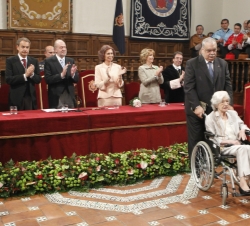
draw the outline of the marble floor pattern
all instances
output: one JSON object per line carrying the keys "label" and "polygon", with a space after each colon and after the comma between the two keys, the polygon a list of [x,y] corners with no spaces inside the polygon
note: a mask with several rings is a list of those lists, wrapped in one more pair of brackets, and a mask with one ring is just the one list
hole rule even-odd
{"label": "marble floor pattern", "polygon": [[[135,185],[106,187],[101,189],[94,189],[87,193],[76,192],[72,191],[67,193],[59,193],[4,199],[0,199],[0,226],[64,226],[68,225],[81,226],[126,226],[167,225],[175,226],[192,225],[250,225],[250,196],[246,197],[233,197],[229,194],[226,206],[222,206],[222,200],[220,196],[220,192],[221,180],[215,179],[212,187],[206,192],[198,190],[190,174],[183,174],[170,177],[164,177],[141,182]],[[229,185],[229,192],[232,190]]]}

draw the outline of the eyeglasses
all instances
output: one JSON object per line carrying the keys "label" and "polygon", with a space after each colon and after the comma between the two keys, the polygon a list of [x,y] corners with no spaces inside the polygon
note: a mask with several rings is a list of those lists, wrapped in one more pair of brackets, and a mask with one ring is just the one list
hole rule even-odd
{"label": "eyeglasses", "polygon": [[217,49],[206,49],[204,50],[208,53],[213,52],[217,52]]}
{"label": "eyeglasses", "polygon": [[222,22],[224,23],[220,23],[223,24],[229,24],[226,22]]}

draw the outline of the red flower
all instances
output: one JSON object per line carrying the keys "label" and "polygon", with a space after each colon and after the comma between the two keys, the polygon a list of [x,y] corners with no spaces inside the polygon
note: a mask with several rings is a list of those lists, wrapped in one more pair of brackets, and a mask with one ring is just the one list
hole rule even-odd
{"label": "red flower", "polygon": [[120,162],[120,160],[118,159],[117,160],[116,158],[115,163],[117,166]]}
{"label": "red flower", "polygon": [[40,174],[35,177],[40,180],[43,179],[43,175]]}
{"label": "red flower", "polygon": [[80,164],[81,161],[80,158],[78,158],[75,160],[76,164]]}
{"label": "red flower", "polygon": [[172,161],[169,157],[168,162],[168,163],[172,163]]}
{"label": "red flower", "polygon": [[97,157],[94,159],[99,162],[101,160],[99,159],[101,158]]}
{"label": "red flower", "polygon": [[136,166],[136,168],[140,169],[141,168],[141,164],[139,162]]}

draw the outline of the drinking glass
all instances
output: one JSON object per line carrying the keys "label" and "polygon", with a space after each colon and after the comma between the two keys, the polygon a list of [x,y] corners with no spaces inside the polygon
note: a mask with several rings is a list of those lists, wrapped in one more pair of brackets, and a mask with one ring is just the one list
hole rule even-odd
{"label": "drinking glass", "polygon": [[65,104],[63,106],[63,112],[66,113],[68,112],[68,106],[69,105]]}
{"label": "drinking glass", "polygon": [[13,114],[18,114],[17,106],[13,106]]}
{"label": "drinking glass", "polygon": [[166,106],[164,105],[166,104],[164,99],[162,99],[160,103],[160,106],[162,107]]}
{"label": "drinking glass", "polygon": [[10,114],[14,114],[14,106],[10,106]]}

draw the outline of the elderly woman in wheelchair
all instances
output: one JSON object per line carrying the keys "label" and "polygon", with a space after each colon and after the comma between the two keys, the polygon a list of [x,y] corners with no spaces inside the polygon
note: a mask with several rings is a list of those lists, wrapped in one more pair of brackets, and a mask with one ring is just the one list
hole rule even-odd
{"label": "elderly woman in wheelchair", "polygon": [[[232,169],[229,168],[234,166],[222,156],[236,157],[237,161],[237,167],[236,167],[238,179],[235,179],[239,185],[239,189],[240,195],[250,195],[250,190],[249,185],[246,180],[246,177],[250,177],[250,146],[242,143],[247,140],[246,133],[249,129],[238,116],[237,112],[233,110],[229,110],[230,97],[226,91],[216,91],[212,97],[211,104],[213,111],[206,117],[205,122],[206,129],[205,136],[208,140],[206,142],[202,141],[197,144],[194,149],[191,160],[191,166],[193,174],[195,174],[197,185],[203,190],[207,190],[212,185],[214,174],[214,159],[217,150],[217,156],[221,156],[220,161],[228,163],[222,166],[228,170],[231,177],[232,186],[235,194],[235,189],[233,184]],[[201,171],[206,172],[205,179],[210,182],[204,186],[199,181]],[[226,197],[227,195],[227,189],[226,180],[224,179],[224,183],[222,186],[226,187]],[[226,174],[224,170],[224,178],[226,177]],[[198,168],[199,173],[196,172]]]}

